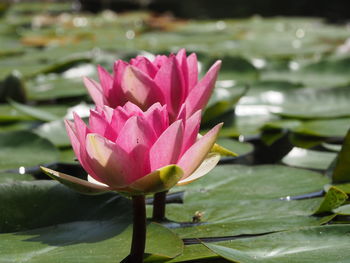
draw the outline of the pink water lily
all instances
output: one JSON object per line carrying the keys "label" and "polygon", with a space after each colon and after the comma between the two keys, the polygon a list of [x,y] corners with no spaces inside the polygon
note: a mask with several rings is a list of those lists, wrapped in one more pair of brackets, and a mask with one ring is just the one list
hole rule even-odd
{"label": "pink water lily", "polygon": [[145,57],[141,56],[131,59],[129,63],[121,60],[117,60],[114,65],[113,75],[99,65],[98,70],[100,83],[88,78],[84,78],[85,85],[96,105],[100,107],[107,105],[113,108],[124,105],[128,101],[132,102],[140,107],[141,109],[146,110],[153,104],[158,102],[162,105],[167,105],[170,119],[171,122],[186,116],[187,118],[199,110],[204,108],[208,102],[216,81],[219,70],[221,66],[221,61],[216,61],[202,79],[198,82],[198,64],[196,54],[186,55],[185,49],[181,49],[176,55],[172,54],[170,56],[158,55],[151,61]]}
{"label": "pink water lily", "polygon": [[164,191],[177,184],[186,184],[202,176],[211,170],[217,163],[219,159],[219,154],[210,153],[222,124],[217,125],[200,139],[197,138],[201,117],[200,110],[187,119],[186,118],[170,123],[167,107],[157,103],[144,112],[138,106],[128,101],[124,106],[113,109],[107,106],[100,107],[99,110],[91,110],[88,127],[78,115],[74,115],[74,122],[66,120],[66,127],[75,153],[80,163],[89,175],[86,181],[47,169],[43,168],[46,173],[69,186],[78,184],[86,188],[98,190],[113,190],[135,195]]}

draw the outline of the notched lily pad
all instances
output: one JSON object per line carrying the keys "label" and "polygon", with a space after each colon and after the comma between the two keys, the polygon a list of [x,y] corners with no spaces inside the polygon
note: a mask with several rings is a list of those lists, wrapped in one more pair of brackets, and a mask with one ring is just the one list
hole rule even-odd
{"label": "notched lily pad", "polygon": [[58,151],[51,142],[35,134],[28,131],[15,131],[11,132],[0,132],[0,170],[18,169],[21,167],[25,168],[50,163],[57,161],[59,157],[59,153]]}
{"label": "notched lily pad", "polygon": [[328,190],[323,200],[320,205],[316,210],[313,215],[317,215],[329,212],[332,212],[333,209],[335,209],[341,205],[346,201],[348,197],[346,193],[339,189],[334,186],[331,186]]}

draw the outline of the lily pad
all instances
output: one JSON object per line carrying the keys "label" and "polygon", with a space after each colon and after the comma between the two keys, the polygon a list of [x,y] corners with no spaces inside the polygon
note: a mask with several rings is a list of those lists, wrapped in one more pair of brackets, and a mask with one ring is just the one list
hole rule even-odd
{"label": "lily pad", "polygon": [[300,126],[296,127],[293,131],[298,134],[313,136],[324,137],[341,137],[339,138],[345,137],[349,128],[350,128],[350,118],[338,118],[340,119],[319,120],[315,120],[307,121],[303,122]]}
{"label": "lily pad", "polygon": [[59,153],[52,143],[45,139],[39,136],[28,131],[16,131],[12,132],[4,132],[0,133],[0,170],[17,169],[21,167],[30,167],[54,162],[58,160]]}
{"label": "lily pad", "polygon": [[48,112],[44,111],[41,110],[34,107],[19,103],[16,102],[11,100],[10,103],[10,105],[14,107],[17,110],[36,119],[44,121],[51,121],[59,119],[59,116],[57,116]]}
{"label": "lily pad", "polygon": [[[305,170],[275,165],[265,165],[252,167],[237,165],[220,165],[203,178],[181,189],[185,191],[184,205],[174,204],[167,204],[167,218],[179,222],[190,222],[198,210],[202,215],[200,222],[195,224],[187,223],[177,223],[168,225],[183,238],[206,237],[216,237],[232,235],[255,234],[284,230],[299,226],[319,225],[326,222],[332,218],[319,218],[310,216],[320,205],[324,198],[319,198],[304,200],[293,200],[293,196],[303,195],[321,191],[329,179],[317,173]],[[180,189],[176,187],[175,191]]]}
{"label": "lily pad", "polygon": [[339,183],[350,182],[350,166],[349,161],[350,163],[350,131],[349,131],[346,136],[344,140],[344,142],[335,164],[334,170],[332,175],[332,179],[334,183]]}
{"label": "lily pad", "polygon": [[298,230],[276,233],[260,237],[237,240],[215,244],[206,243],[205,246],[218,255],[232,262],[253,263],[260,262],[312,262],[317,258],[317,262],[336,262],[343,263],[347,262],[350,255],[348,248],[350,242],[347,234],[350,228],[347,224],[341,226],[329,226],[306,228]]}
{"label": "lily pad", "polygon": [[66,131],[65,126],[63,120],[55,120],[57,121],[48,122],[41,125],[35,129],[34,128],[34,132],[42,137],[47,139],[52,142],[55,146],[63,148],[66,147],[70,147],[70,141]]}
{"label": "lily pad", "polygon": [[338,208],[340,205],[344,204],[344,203],[348,198],[347,194],[345,193],[341,190],[336,187],[332,186],[328,190],[323,201],[314,213],[315,215],[330,212],[334,209]]}
{"label": "lily pad", "polygon": [[336,213],[340,215],[350,215],[350,204],[346,204],[348,205],[344,205],[337,208],[333,210]]}
{"label": "lily pad", "polygon": [[34,177],[28,174],[12,173],[0,173],[0,184],[2,184],[7,183],[5,184],[12,183],[18,181],[30,181],[34,180]]}
{"label": "lily pad", "polygon": [[[128,255],[131,239],[131,205],[129,200],[116,194],[111,194],[95,197],[80,195],[53,181],[36,181],[25,183],[0,185],[1,191],[1,209],[2,213],[0,218],[2,232],[23,231],[13,233],[1,234],[0,245],[5,250],[0,258],[0,262],[31,260],[31,262],[75,262],[84,258],[84,262],[119,262]],[[149,224],[147,228],[147,239],[146,252],[151,262],[170,259],[175,257],[182,253],[183,247],[182,241],[169,230],[157,224]],[[12,209],[13,205],[17,207],[16,211]]]}
{"label": "lily pad", "polygon": [[253,145],[249,143],[241,142],[238,141],[233,139],[225,138],[219,138],[216,143],[238,154],[238,156],[246,155],[247,154],[251,153],[254,149]]}
{"label": "lily pad", "polygon": [[[87,92],[82,80],[82,77],[72,78],[66,78],[62,76],[58,75],[50,75],[46,77],[42,76],[28,82],[28,87],[27,87],[29,99],[34,100],[46,100],[67,98],[74,97],[82,97],[87,95]],[[78,67],[72,69],[80,70]],[[89,75],[88,73],[84,75]]]}
{"label": "lily pad", "polygon": [[324,152],[320,151],[310,150],[294,147],[291,152],[288,153],[282,160],[283,163],[288,165],[291,166],[302,168],[314,169],[319,170],[326,170],[330,165],[335,158],[336,158],[337,154],[332,152]]}

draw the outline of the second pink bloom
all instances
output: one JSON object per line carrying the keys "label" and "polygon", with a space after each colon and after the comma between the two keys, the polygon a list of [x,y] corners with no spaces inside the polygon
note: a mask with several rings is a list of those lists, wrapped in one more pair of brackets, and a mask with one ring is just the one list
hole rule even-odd
{"label": "second pink bloom", "polygon": [[118,106],[122,106],[129,101],[139,106],[142,110],[146,110],[153,104],[158,102],[162,105],[167,105],[169,116],[171,122],[184,117],[187,118],[199,110],[204,108],[208,102],[215,84],[219,70],[221,65],[221,61],[217,61],[209,70],[201,80],[198,80],[198,64],[196,55],[194,53],[186,57],[186,51],[182,49],[175,55],[171,54],[170,56],[159,55],[155,57],[154,61],[150,61],[145,57],[141,56],[131,59],[129,63],[121,60],[116,61],[114,65],[113,76],[100,65],[98,69],[100,83],[88,78],[83,79],[88,90],[97,107],[101,107],[105,105],[115,108]]}

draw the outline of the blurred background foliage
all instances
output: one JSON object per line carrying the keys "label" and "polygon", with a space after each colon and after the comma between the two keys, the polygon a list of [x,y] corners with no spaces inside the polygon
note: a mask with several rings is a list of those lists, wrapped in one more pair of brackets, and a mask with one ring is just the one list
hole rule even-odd
{"label": "blurred background foliage", "polygon": [[[350,44],[349,3],[345,1],[236,1],[222,0],[210,1],[198,0],[108,1],[1,1],[0,6],[0,200],[0,230],[1,234],[0,243],[0,262],[27,260],[40,251],[32,262],[76,262],[82,260],[82,254],[85,262],[114,262],[125,257],[128,251],[130,215],[128,199],[113,194],[96,197],[83,196],[53,182],[41,173],[38,166],[42,165],[79,177],[87,176],[76,161],[62,120],[72,118],[73,110],[86,119],[93,104],[82,82],[83,75],[97,80],[96,66],[100,64],[111,72],[114,61],[142,55],[152,58],[154,54],[177,52],[181,47],[198,54],[201,76],[217,58],[224,62],[213,95],[203,115],[203,132],[217,122],[225,121],[218,143],[240,154],[235,158],[222,158],[221,164],[212,173],[197,182],[173,191],[183,191],[169,207],[167,217],[182,223],[167,224],[178,236],[159,225],[149,227],[152,237],[147,251],[157,260],[209,262],[224,262],[219,257],[223,248],[218,246],[210,246],[211,252],[201,244],[186,246],[182,257],[174,258],[183,252],[182,237],[187,245],[197,241],[198,236],[214,242],[230,234],[237,242],[226,241],[226,257],[236,261],[244,254],[246,262],[256,262],[255,258],[266,260],[266,255],[274,255],[283,262],[303,262],[316,257],[318,262],[349,262],[349,241],[345,234],[349,232],[349,206],[346,195],[350,193],[350,132]],[[204,224],[190,223],[199,210]],[[266,247],[268,239],[274,240],[277,235],[283,242]],[[227,249],[238,244],[244,253],[237,255],[237,250]],[[249,235],[254,238],[241,240],[242,235]],[[243,244],[245,240],[253,244],[251,248]],[[269,233],[297,229],[290,232]],[[326,223],[334,225],[320,226]]]}

